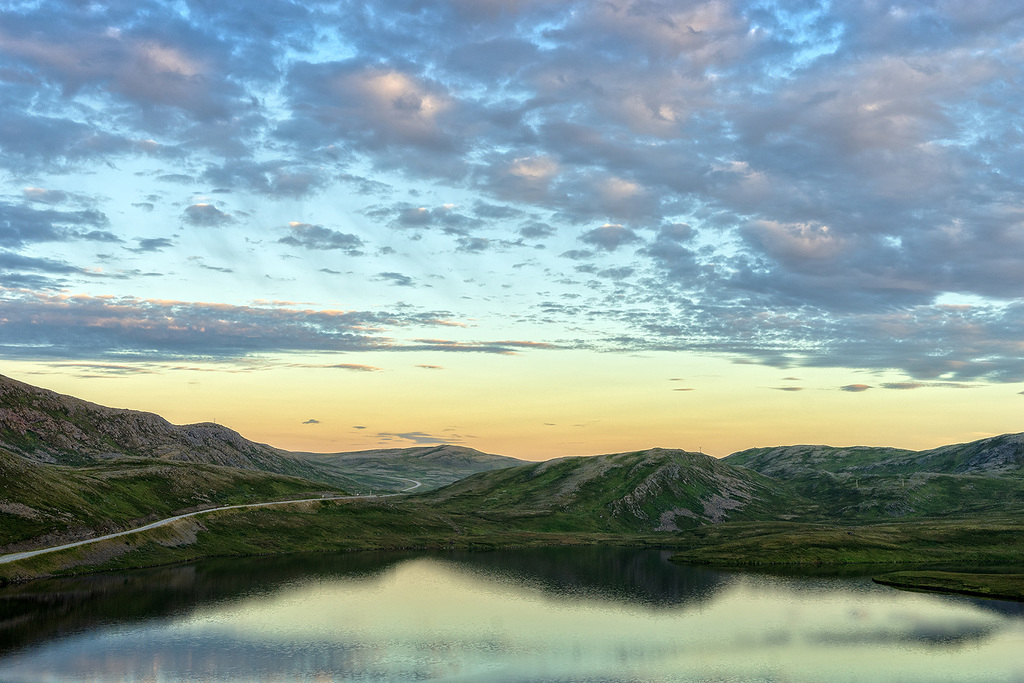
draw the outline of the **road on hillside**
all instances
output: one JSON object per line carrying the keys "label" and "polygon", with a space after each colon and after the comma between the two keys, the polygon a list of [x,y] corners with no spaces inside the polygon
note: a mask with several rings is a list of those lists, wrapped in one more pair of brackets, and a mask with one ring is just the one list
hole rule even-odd
{"label": "road on hillside", "polygon": [[324,497],[234,505],[207,509],[179,515],[160,520],[137,528],[57,546],[34,550],[21,552],[0,556],[0,564],[3,564],[44,554],[129,535],[163,526],[185,518],[226,510],[259,507],[307,502],[334,500],[349,500],[388,497],[404,494],[422,486],[421,482],[407,478],[391,477],[408,482],[412,482],[412,486],[401,490],[397,493]]}

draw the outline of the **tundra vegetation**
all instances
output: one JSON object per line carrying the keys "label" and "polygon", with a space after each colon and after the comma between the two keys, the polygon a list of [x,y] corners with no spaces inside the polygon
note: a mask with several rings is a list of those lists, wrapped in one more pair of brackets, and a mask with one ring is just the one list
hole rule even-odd
{"label": "tundra vegetation", "polygon": [[[1012,572],[1024,556],[1024,435],[1014,434],[918,452],[888,448],[804,446],[751,449],[720,459],[681,450],[658,449],[529,463],[454,445],[330,454],[291,453],[249,441],[219,424],[175,426],[152,414],[107,408],[0,377],[0,554],[56,545],[135,527],[179,513],[234,504],[315,497],[324,499],[271,507],[215,511],[143,532],[0,565],[0,581],[91,571],[168,564],[202,557],[372,549],[423,548],[486,548],[539,545],[610,544],[674,548],[678,562],[779,570],[796,567],[855,566],[877,572],[887,584],[1020,599],[1023,578]],[[411,479],[424,483],[414,493],[397,495]]]}

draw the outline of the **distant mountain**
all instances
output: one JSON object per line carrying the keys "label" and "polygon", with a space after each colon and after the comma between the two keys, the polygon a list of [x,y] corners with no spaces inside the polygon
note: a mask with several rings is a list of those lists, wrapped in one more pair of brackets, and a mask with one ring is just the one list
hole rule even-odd
{"label": "distant mountain", "polygon": [[895,457],[881,464],[885,467],[894,470],[903,467],[911,470],[955,474],[990,476],[1007,475],[1019,475],[1024,473],[1024,432],[997,436],[962,444],[949,445]]}
{"label": "distant mountain", "polygon": [[1024,434],[1007,434],[963,444],[956,444],[923,451],[913,451],[880,447],[854,447],[842,448],[804,445],[751,449],[722,458],[724,463],[746,468],[789,483],[801,495],[819,502],[826,519],[859,520],[911,517],[954,517],[968,515],[1018,513],[1024,511]]}
{"label": "distant mountain", "polygon": [[152,413],[106,407],[0,376],[0,446],[27,459],[52,464],[83,465],[121,457],[143,457],[174,461],[211,464],[287,475],[338,486],[351,486],[355,483],[335,470],[292,456],[285,451],[244,439],[237,432],[211,422],[178,426]]}
{"label": "distant mountain", "polygon": [[294,454],[312,462],[332,467],[379,489],[405,488],[406,484],[395,479],[411,479],[421,482],[424,490],[443,486],[475,473],[526,464],[527,461],[505,456],[487,454],[471,448],[454,445],[369,450],[328,454],[306,453]]}
{"label": "distant mountain", "polygon": [[785,485],[746,469],[734,467],[703,454],[657,448],[638,452],[584,457],[570,457],[476,474],[424,496],[440,509],[507,523],[511,527],[550,531],[652,532],[672,531],[729,520],[784,518],[809,509],[809,504],[788,491]]}
{"label": "distant mountain", "polygon": [[740,465],[769,476],[790,476],[810,471],[821,472],[878,475],[904,475],[925,473],[995,476],[1024,473],[1024,432],[991,437],[967,443],[942,446],[934,449],[918,451],[881,447],[841,447],[801,445],[750,449],[729,455],[722,460],[733,465]]}
{"label": "distant mountain", "polygon": [[771,477],[789,478],[810,472],[826,472],[833,473],[850,471],[854,469],[873,468],[886,461],[914,453],[913,451],[883,447],[835,447],[819,445],[796,445],[788,446],[754,448],[738,452],[722,458],[722,462],[745,467]]}

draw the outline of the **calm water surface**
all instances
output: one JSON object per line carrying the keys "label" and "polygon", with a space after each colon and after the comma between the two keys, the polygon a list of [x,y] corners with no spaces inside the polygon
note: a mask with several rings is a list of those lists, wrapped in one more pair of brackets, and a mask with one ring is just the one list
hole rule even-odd
{"label": "calm water surface", "polygon": [[475,553],[366,553],[208,562],[157,570],[31,583],[0,590],[0,681],[567,681],[1024,681],[1024,615],[1017,604],[901,592],[877,586],[864,577],[770,577],[674,566],[666,561],[669,553],[605,548],[562,548]]}

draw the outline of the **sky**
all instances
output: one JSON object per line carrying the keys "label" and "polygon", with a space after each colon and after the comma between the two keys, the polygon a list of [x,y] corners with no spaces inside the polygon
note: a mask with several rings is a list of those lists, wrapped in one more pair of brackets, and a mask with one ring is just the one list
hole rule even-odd
{"label": "sky", "polygon": [[663,446],[724,455],[744,448],[799,443],[925,448],[1024,429],[1024,5],[1000,1],[944,2],[431,0],[383,2],[11,1],[0,2],[0,374],[108,405],[156,412],[176,423],[215,421],[258,441],[289,449],[325,452],[448,443],[531,459]]}

